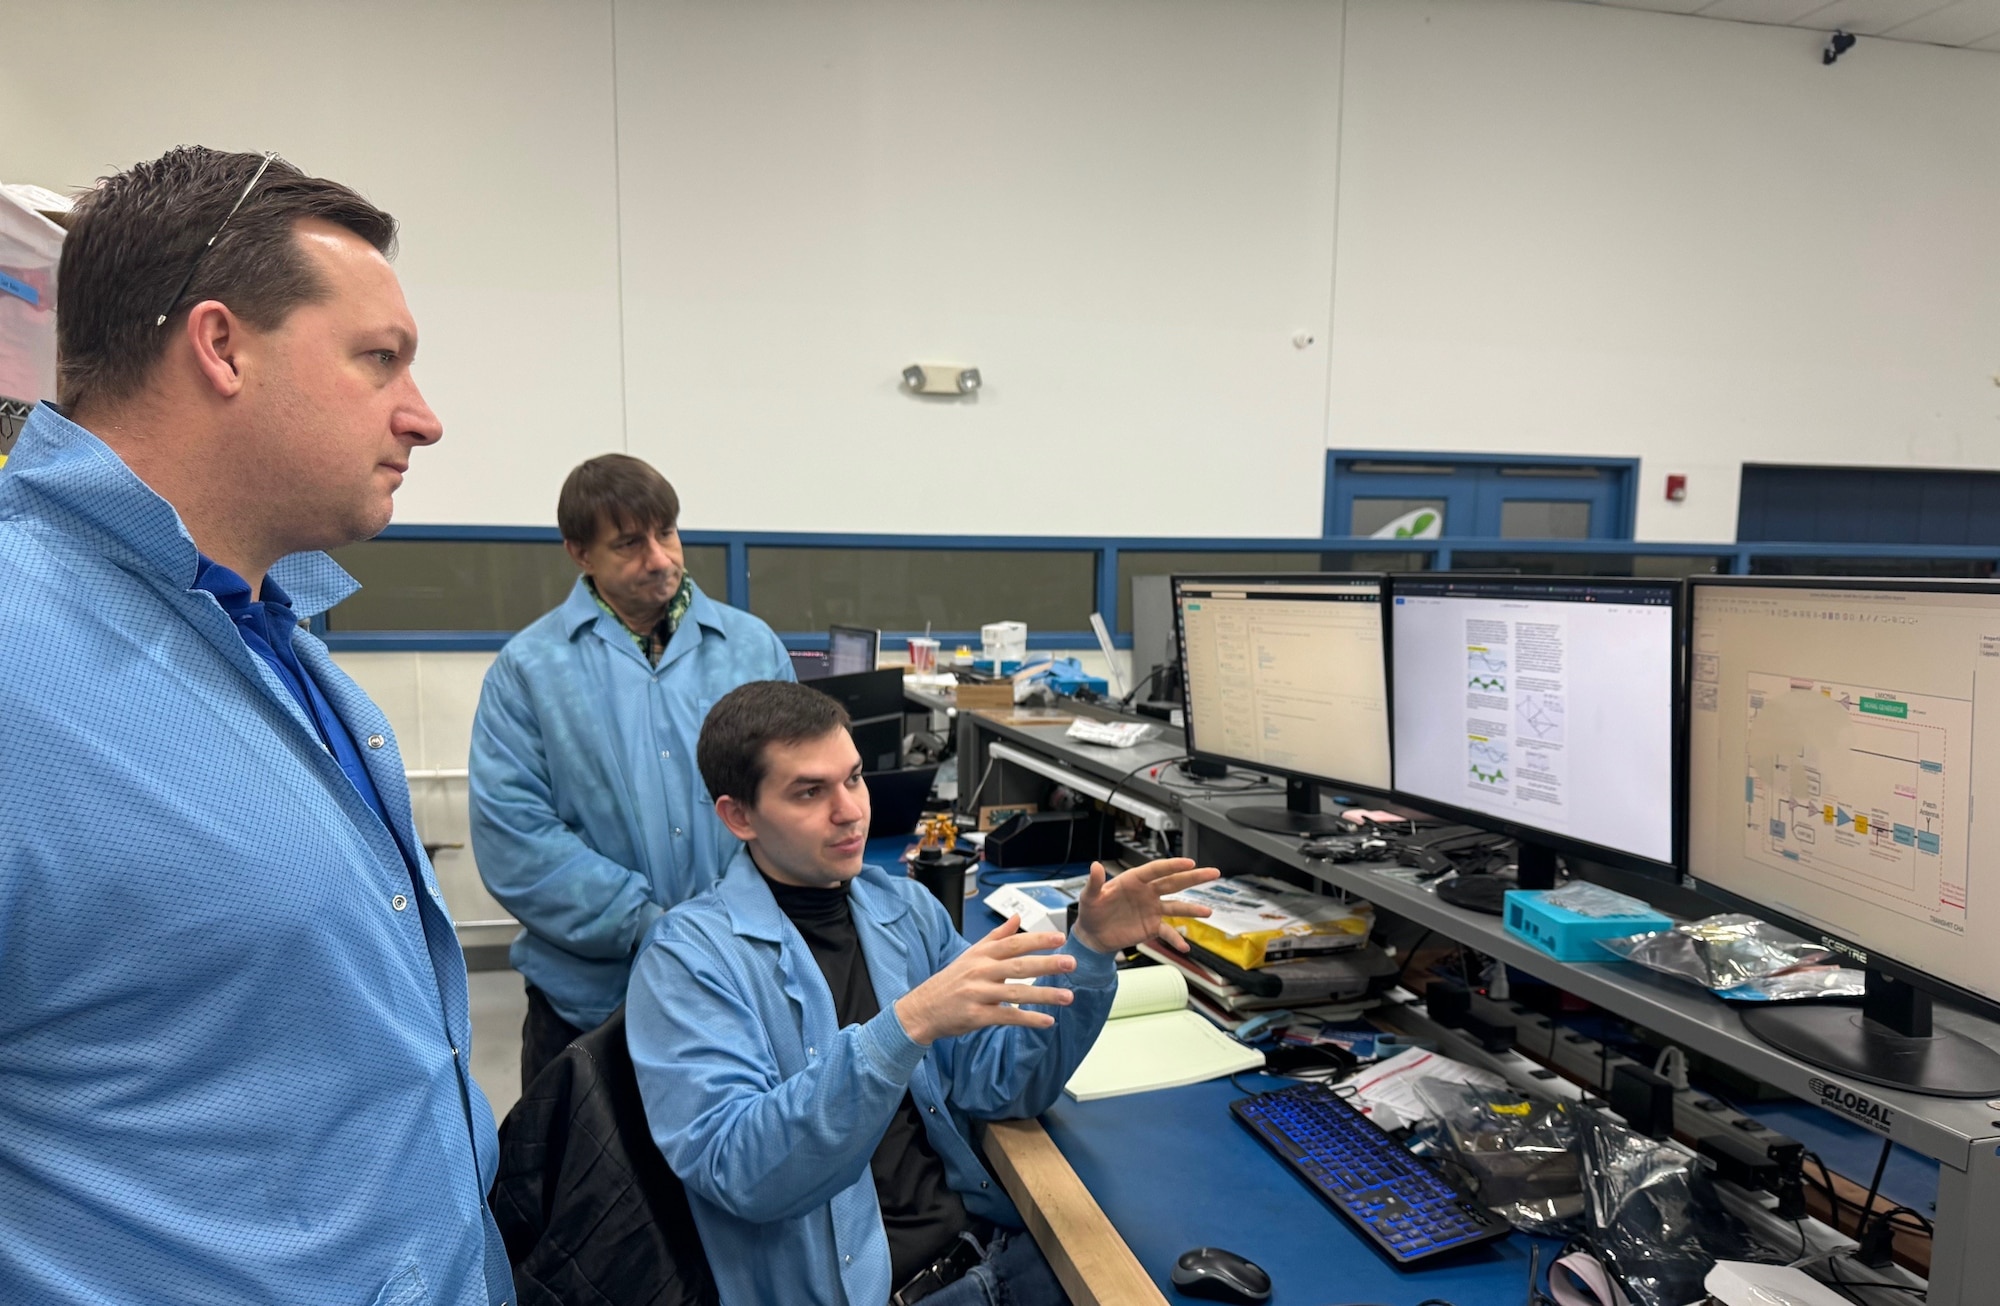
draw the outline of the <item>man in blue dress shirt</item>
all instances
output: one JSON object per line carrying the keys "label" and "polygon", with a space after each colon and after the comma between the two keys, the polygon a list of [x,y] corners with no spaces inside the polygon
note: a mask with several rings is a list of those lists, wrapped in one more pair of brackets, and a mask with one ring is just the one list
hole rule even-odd
{"label": "man in blue dress shirt", "polygon": [[395,221],[350,190],[270,157],[186,147],[107,179],[80,201],[59,268],[60,407],[34,411],[0,480],[0,751],[8,771],[0,832],[0,1302],[166,1302],[498,1306],[513,1297],[505,1251],[485,1204],[498,1146],[488,1103],[471,1077],[464,961],[413,825],[400,752],[385,717],[301,626],[356,587],[320,550],[371,536],[384,526],[413,449],[442,435],[410,372],[418,334],[388,261]]}
{"label": "man in blue dress shirt", "polygon": [[631,959],[646,930],[666,908],[708,889],[728,863],[737,842],[717,820],[695,763],[696,745],[707,710],[723,695],[747,681],[794,678],[788,652],[764,621],[707,597],[687,573],[677,526],[681,504],[659,471],[638,458],[612,453],[574,468],[558,497],[557,517],[567,550],[582,572],[567,601],[510,639],[487,675],[474,723],[470,763],[471,836],[479,871],[490,892],[524,927],[509,952],[528,989],[520,1061],[523,1087],[575,1037],[606,1020],[625,997]]}
{"label": "man in blue dress shirt", "polygon": [[[839,704],[803,686],[766,682],[742,687],[714,707],[700,739],[700,763],[723,821],[744,842],[717,891],[676,907],[651,930],[633,972],[626,1033],[652,1136],[683,1184],[724,1304],[985,1306],[994,1301],[1043,1306],[1067,1301],[1012,1203],[985,1171],[971,1142],[971,1121],[1036,1116],[1052,1103],[1101,1030],[1115,992],[1114,953],[1154,937],[1187,948],[1164,918],[1167,896],[1219,876],[1184,859],[1158,860],[1110,879],[1094,864],[1071,935],[1020,932],[1017,917],[970,945],[953,928],[943,907],[911,878],[862,863],[871,805]],[[1209,915],[1200,904],[1177,904],[1176,915]]]}

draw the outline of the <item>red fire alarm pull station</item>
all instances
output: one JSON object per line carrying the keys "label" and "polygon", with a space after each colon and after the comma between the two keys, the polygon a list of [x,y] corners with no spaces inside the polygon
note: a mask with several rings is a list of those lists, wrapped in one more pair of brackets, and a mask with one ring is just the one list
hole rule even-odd
{"label": "red fire alarm pull station", "polygon": [[1682,474],[1669,474],[1666,478],[1666,497],[1669,502],[1680,502],[1686,499],[1687,492],[1687,477]]}

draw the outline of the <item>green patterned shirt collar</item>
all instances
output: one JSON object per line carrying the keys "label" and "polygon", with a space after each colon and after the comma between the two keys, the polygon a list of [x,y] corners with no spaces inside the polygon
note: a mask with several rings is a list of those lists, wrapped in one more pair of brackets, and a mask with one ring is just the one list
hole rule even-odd
{"label": "green patterned shirt collar", "polygon": [[684,573],[682,582],[664,615],[650,632],[634,631],[600,595],[592,577],[583,578],[586,585],[600,609],[625,629],[649,664],[656,665],[692,604],[693,583],[690,575]]}

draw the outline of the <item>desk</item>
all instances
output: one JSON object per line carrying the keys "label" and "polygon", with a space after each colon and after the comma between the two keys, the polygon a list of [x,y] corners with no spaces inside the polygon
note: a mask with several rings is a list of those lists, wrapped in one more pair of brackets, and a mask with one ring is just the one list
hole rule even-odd
{"label": "desk", "polygon": [[[1526,1298],[1531,1239],[1520,1234],[1432,1267],[1407,1272],[1392,1265],[1230,1115],[1227,1104],[1245,1093],[1225,1079],[1181,1088],[1080,1103],[1063,1096],[1042,1118],[1049,1135],[1169,1301],[1187,1301],[1173,1291],[1169,1275],[1177,1255],[1197,1245],[1215,1245],[1246,1256],[1273,1276],[1273,1306],[1308,1306],[1360,1302],[1407,1306],[1434,1296],[1461,1306],[1519,1306]],[[1258,1089],[1286,1087],[1292,1082],[1249,1074],[1242,1083]],[[1544,1239],[1543,1264],[1559,1243]]]}
{"label": "desk", "polygon": [[[1227,1105],[1245,1092],[1226,1080],[1081,1103],[1064,1096],[1041,1118],[1041,1125],[1136,1262],[1170,1303],[1191,1300],[1174,1292],[1169,1275],[1180,1252],[1213,1244],[1249,1257],[1273,1276],[1273,1306],[1319,1306],[1323,1303],[1373,1302],[1404,1306],[1437,1296],[1460,1306],[1518,1306],[1526,1297],[1530,1239],[1520,1235],[1435,1267],[1410,1272],[1395,1268],[1230,1114]],[[1089,1230],[1086,1211],[1078,1240],[1097,1273],[1120,1285],[1129,1266]],[[1087,865],[981,874],[981,895],[1000,883],[1082,873]],[[963,934],[976,939],[1002,922],[980,902],[966,903]],[[1292,1082],[1251,1074],[1242,1083],[1257,1089],[1281,1088]],[[1010,1152],[1033,1146],[1031,1121],[1027,1133],[1004,1141]],[[1128,1286],[1120,1295],[1097,1295],[1107,1306],[1136,1300]],[[1545,1242],[1544,1265],[1557,1244]]]}
{"label": "desk", "polygon": [[[1298,839],[1251,830],[1228,820],[1232,806],[1271,799],[1197,796],[1139,779],[1121,789],[1171,808],[1187,856],[1235,872],[1279,866],[1364,897],[1385,913],[1416,922],[1552,984],[1809,1102],[1859,1103],[1865,1115],[1847,1109],[1842,1122],[1885,1136],[1938,1163],[1936,1236],[1932,1251],[1928,1306],[1973,1306],[1993,1298],[1975,1285],[2000,1282],[2000,1242],[1984,1232],[2000,1205],[2000,1107],[1879,1089],[1808,1067],[1748,1034],[1735,1011],[1686,985],[1626,964],[1562,964],[1504,931],[1499,919],[1451,907],[1427,889],[1365,864],[1336,865],[1302,857]],[[1121,772],[1119,751],[1075,745],[1055,730],[1007,727],[961,716],[961,758],[988,758],[996,741],[1038,751],[1046,763],[1103,781]],[[2000,1047],[2000,1027],[1939,1004],[1936,1023]],[[1031,800],[1044,778],[999,767],[994,778],[1012,800]]]}

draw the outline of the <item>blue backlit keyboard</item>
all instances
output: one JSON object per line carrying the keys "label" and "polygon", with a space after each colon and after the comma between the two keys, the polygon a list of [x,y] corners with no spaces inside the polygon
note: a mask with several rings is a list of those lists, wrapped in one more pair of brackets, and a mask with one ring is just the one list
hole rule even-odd
{"label": "blue backlit keyboard", "polygon": [[1479,1205],[1430,1164],[1413,1154],[1333,1091],[1315,1083],[1232,1101],[1231,1111],[1396,1263],[1404,1265],[1503,1238],[1511,1231],[1508,1222]]}

